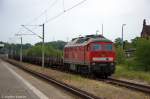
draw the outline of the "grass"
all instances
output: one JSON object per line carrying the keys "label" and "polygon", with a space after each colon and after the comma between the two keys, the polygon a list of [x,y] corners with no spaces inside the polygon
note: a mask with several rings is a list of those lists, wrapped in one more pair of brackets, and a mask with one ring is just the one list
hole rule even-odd
{"label": "grass", "polygon": [[120,78],[126,78],[132,80],[136,80],[146,82],[149,84],[150,84],[150,72],[146,72],[137,70],[133,70],[129,69],[127,65],[117,65],[116,67],[116,71],[114,75],[115,77]]}

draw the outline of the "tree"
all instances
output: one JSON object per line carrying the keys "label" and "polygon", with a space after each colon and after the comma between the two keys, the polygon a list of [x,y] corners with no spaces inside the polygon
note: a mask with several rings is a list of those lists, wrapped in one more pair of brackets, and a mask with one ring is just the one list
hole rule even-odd
{"label": "tree", "polygon": [[143,38],[142,39],[138,39],[137,41],[136,48],[136,57],[137,61],[141,64],[142,68],[146,69],[144,70],[146,71],[150,70],[150,40],[147,40]]}
{"label": "tree", "polygon": [[124,49],[127,50],[133,48],[131,43],[126,40],[122,43],[124,43]]}
{"label": "tree", "polygon": [[116,38],[115,41],[115,47],[120,47],[122,44],[122,39],[120,38]]}
{"label": "tree", "polygon": [[125,55],[123,49],[121,47],[117,47],[116,49],[117,59],[117,63],[120,64],[124,63],[125,59]]}
{"label": "tree", "polygon": [[[66,42],[59,40],[58,41],[54,41],[45,43],[45,46],[51,46],[56,49],[60,50],[64,50],[63,49],[66,44]],[[38,43],[34,44],[36,45],[41,45],[43,43],[40,42]]]}
{"label": "tree", "polygon": [[136,47],[138,39],[140,39],[140,37],[136,37],[130,41],[133,43],[131,43],[134,48]]}
{"label": "tree", "polygon": [[[63,52],[59,50],[54,48],[51,46],[45,45],[44,48],[45,52],[45,56],[48,56],[46,57],[51,56],[56,56],[61,57],[63,54]],[[25,55],[30,56],[36,56],[41,57],[42,53],[42,49],[41,45],[36,45],[31,48],[27,50],[26,50],[25,54],[26,53]]]}

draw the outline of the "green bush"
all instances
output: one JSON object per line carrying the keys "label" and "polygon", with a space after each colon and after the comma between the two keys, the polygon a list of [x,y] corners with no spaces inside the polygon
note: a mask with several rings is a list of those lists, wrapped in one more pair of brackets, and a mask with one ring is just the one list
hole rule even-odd
{"label": "green bush", "polygon": [[135,80],[139,80],[137,81],[141,80],[140,81],[148,82],[150,85],[150,72],[138,71],[132,70],[128,70],[126,67],[126,65],[117,65],[116,67],[116,71],[114,75],[112,76],[119,78],[125,78]]}
{"label": "green bush", "polygon": [[137,63],[138,61],[141,67],[142,65],[142,69],[143,67],[145,71],[149,71],[150,69],[150,40],[144,39],[138,39],[136,49],[136,57]]}
{"label": "green bush", "polygon": [[129,58],[128,60],[127,58],[124,64],[126,67],[126,69],[136,71],[144,71],[144,69],[139,62],[136,62],[138,61],[134,58]]}
{"label": "green bush", "polygon": [[[42,54],[42,46],[41,45],[37,45],[35,46],[34,46],[31,48],[25,51],[25,55],[30,56],[39,56],[39,58]],[[51,46],[46,46],[44,47],[45,55],[45,56],[49,57],[47,56],[55,56],[62,57],[63,53],[63,52],[57,49],[55,49]]]}
{"label": "green bush", "polygon": [[117,57],[117,63],[120,64],[124,63],[125,61],[125,55],[123,49],[121,47],[117,47],[116,49]]}

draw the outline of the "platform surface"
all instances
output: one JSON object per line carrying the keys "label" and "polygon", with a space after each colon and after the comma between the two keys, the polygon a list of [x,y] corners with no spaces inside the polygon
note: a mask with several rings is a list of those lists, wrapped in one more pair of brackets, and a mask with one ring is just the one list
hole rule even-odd
{"label": "platform surface", "polygon": [[4,63],[1,59],[0,61],[0,99],[39,99],[39,97],[33,93],[33,91],[29,89],[29,87],[24,83],[22,79],[21,80],[19,75],[18,77],[17,74],[10,68],[5,64]]}

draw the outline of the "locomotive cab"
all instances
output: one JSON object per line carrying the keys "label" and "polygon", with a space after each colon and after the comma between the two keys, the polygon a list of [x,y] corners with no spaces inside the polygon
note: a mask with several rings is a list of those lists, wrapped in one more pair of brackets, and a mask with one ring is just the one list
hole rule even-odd
{"label": "locomotive cab", "polygon": [[89,56],[91,68],[93,72],[99,75],[103,75],[110,76],[113,72],[114,74],[115,68],[115,53],[114,49],[113,42],[108,41],[102,42],[96,41],[98,42],[94,42],[90,43],[88,50],[89,52]]}

